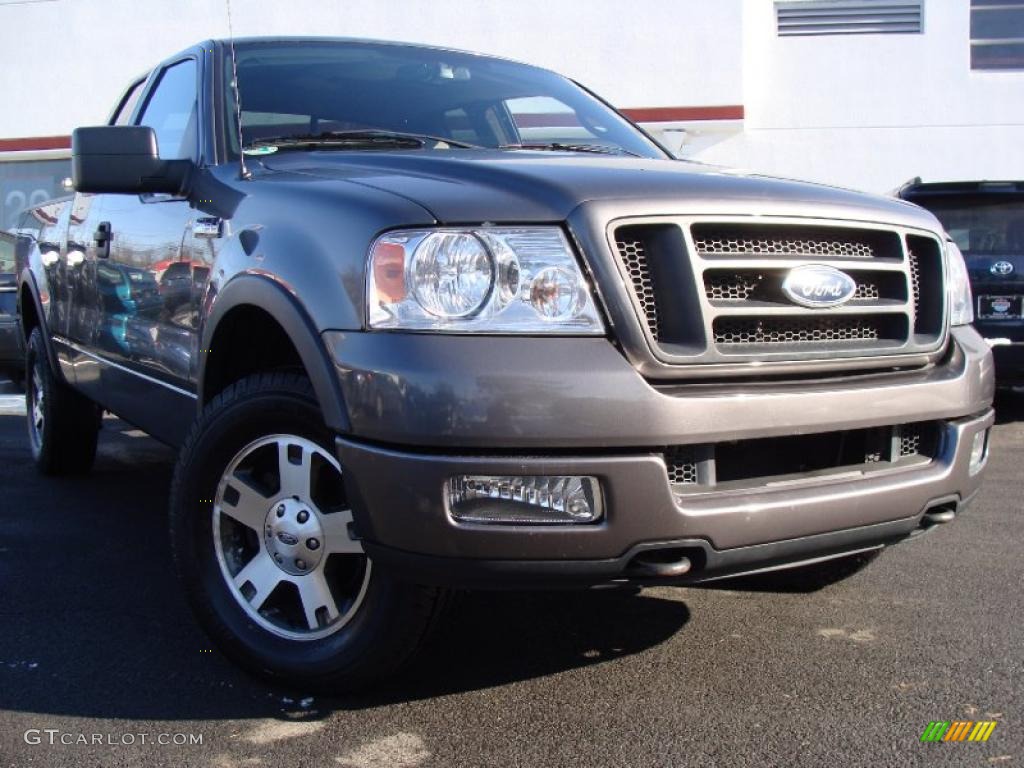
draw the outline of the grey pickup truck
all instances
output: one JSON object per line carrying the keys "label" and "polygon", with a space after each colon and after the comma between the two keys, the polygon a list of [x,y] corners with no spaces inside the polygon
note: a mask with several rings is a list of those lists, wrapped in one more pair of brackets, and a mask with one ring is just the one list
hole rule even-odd
{"label": "grey pickup truck", "polygon": [[101,412],[111,412],[181,451],[169,503],[174,556],[196,616],[221,649],[248,669],[294,684],[343,690],[371,684],[412,656],[452,588],[691,583],[794,565],[842,573],[851,561],[952,520],[978,491],[987,455],[994,381],[991,351],[972,327],[972,300],[963,258],[933,215],[909,203],[820,186],[738,174],[675,160],[655,141],[584,87],[542,68],[450,50],[333,38],[208,41],[169,58],[130,86],[105,125],[73,132],[73,196],[28,210],[17,229],[20,320],[26,346],[28,433],[37,464],[47,474],[86,470],[94,460]]}

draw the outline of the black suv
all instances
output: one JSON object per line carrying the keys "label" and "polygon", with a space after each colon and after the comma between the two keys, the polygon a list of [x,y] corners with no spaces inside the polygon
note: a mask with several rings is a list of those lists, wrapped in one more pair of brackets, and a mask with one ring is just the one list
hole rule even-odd
{"label": "black suv", "polygon": [[1002,384],[1024,384],[1024,182],[1007,182],[986,181],[927,183],[916,178],[900,189],[900,197],[924,207],[936,215],[965,257],[974,295],[974,325],[993,347],[998,381]]}

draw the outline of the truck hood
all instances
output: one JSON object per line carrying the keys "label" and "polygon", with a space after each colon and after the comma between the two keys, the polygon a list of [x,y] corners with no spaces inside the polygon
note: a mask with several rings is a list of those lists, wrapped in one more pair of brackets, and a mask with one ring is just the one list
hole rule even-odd
{"label": "truck hood", "polygon": [[937,219],[922,209],[901,200],[808,183],[772,178],[688,162],[548,151],[438,150],[394,152],[284,152],[260,158],[261,170],[363,185],[407,198],[427,209],[439,223],[452,224],[491,222],[562,222],[581,204],[597,201],[651,201],[651,213],[666,213],[676,209],[694,212],[717,204],[754,213],[841,218],[940,229]]}

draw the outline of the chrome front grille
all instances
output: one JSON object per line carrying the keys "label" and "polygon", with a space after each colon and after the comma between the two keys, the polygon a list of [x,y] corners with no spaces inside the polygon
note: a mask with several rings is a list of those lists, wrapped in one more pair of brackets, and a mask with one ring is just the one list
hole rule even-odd
{"label": "chrome front grille", "polygon": [[[822,224],[819,220],[730,218],[719,220],[691,217],[653,218],[611,225],[610,235],[645,334],[659,364],[667,366],[698,363],[736,366],[756,361],[762,373],[770,362],[826,361],[816,368],[838,367],[856,358],[926,355],[938,352],[945,338],[945,306],[941,244],[935,236],[901,227],[876,227],[844,222]],[[803,265],[827,265],[842,271],[858,284],[852,299],[836,308],[808,308],[792,302],[782,288],[790,269]]]}

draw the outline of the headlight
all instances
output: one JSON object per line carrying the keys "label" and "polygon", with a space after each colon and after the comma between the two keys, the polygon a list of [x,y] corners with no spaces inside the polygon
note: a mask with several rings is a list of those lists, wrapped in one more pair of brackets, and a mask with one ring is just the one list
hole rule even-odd
{"label": "headlight", "polygon": [[367,283],[369,328],[496,333],[508,332],[603,335],[604,327],[588,283],[562,230],[556,227],[509,228],[484,227],[469,229],[398,230],[379,237],[371,247]]}
{"label": "headlight", "polygon": [[947,287],[949,300],[951,324],[955,326],[971,324],[974,320],[973,307],[973,299],[968,272],[963,255],[955,243],[948,241],[946,245],[947,277]]}

